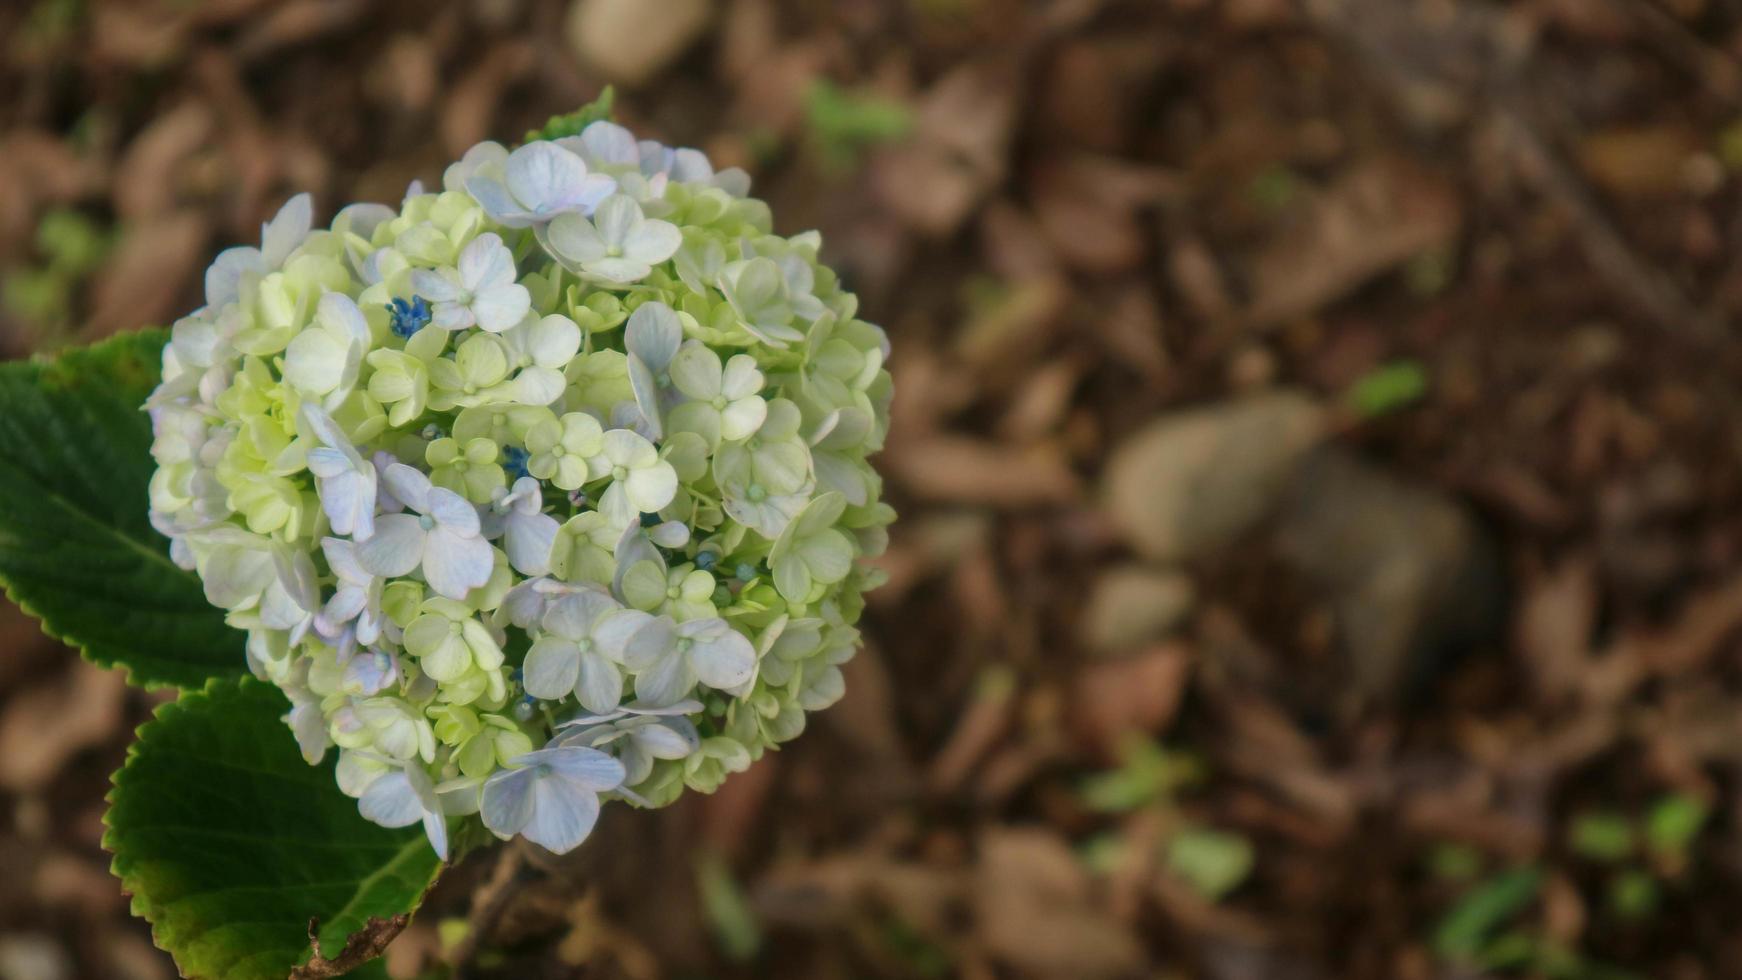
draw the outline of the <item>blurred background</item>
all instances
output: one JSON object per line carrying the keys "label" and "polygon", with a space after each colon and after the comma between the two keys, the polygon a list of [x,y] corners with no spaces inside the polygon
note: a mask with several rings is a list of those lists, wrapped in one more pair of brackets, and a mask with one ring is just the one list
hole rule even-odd
{"label": "blurred background", "polygon": [[[649,815],[613,807],[589,845],[562,862],[529,852],[477,854],[450,873],[389,957],[395,976],[433,975],[456,942],[473,977],[1078,978],[1713,978],[1742,976],[1742,344],[1742,0],[463,0],[7,0],[0,8],[0,353],[17,358],[172,319],[199,303],[202,267],[299,189],[314,191],[319,221],[350,200],[392,201],[480,138],[507,140],[617,84],[619,121],[750,170],[784,233],[820,228],[826,255],[893,339],[898,398],[883,472],[901,513],[845,701],[719,793]],[[0,612],[0,979],[170,978],[97,848],[107,779],[155,699],[70,656],[10,607]]]}

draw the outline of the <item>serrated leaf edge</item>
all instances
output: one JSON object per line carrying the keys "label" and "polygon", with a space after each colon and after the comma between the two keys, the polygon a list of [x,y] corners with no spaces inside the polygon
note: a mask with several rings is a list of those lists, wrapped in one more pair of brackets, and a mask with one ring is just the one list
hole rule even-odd
{"label": "serrated leaf edge", "polygon": [[[178,713],[184,713],[200,701],[210,702],[219,689],[228,687],[238,691],[249,685],[271,686],[251,676],[237,678],[212,678],[200,689],[184,689],[178,698],[159,705],[148,719],[136,728],[121,766],[110,775],[110,788],[103,797],[106,806],[102,819],[104,830],[99,846],[112,855],[109,871],[121,882],[123,893],[129,896],[129,912],[150,924],[153,944],[172,958],[180,971],[182,966],[174,951],[167,946],[159,934],[159,925],[153,914],[153,902],[131,881],[130,868],[124,868],[117,842],[118,830],[111,822],[117,795],[123,788],[119,780],[126,768],[138,754],[147,732],[155,726],[168,722]],[[414,917],[432,888],[451,863],[441,863],[416,900],[404,913]],[[422,837],[413,837],[383,868],[395,866],[410,849],[429,846]],[[197,977],[184,971],[182,975],[190,980],[223,980],[219,978]],[[314,952],[312,945],[297,966],[305,965]]]}
{"label": "serrated leaf edge", "polygon": [[[106,658],[94,652],[85,644],[69,637],[49,626],[46,620],[34,607],[19,596],[16,585],[0,573],[0,594],[36,623],[43,634],[53,640],[77,651],[82,659],[102,668],[121,671],[125,684],[147,691],[170,689],[185,692],[197,692],[199,688],[186,686],[170,681],[141,681],[135,679],[135,668],[115,658]],[[99,350],[109,345],[136,342],[141,336],[162,337],[163,345],[169,342],[169,332],[159,328],[116,335],[79,349],[87,352]],[[206,684],[216,681],[232,682],[249,676],[242,671],[243,647],[239,639],[237,673],[226,677],[208,678]],[[65,352],[56,356],[31,358],[28,364],[39,367],[55,363],[65,356]]]}

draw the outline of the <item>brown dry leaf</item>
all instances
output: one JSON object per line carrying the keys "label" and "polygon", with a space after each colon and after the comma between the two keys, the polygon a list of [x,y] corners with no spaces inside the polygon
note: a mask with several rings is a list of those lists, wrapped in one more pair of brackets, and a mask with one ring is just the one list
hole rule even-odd
{"label": "brown dry leaf", "polygon": [[842,734],[867,756],[873,770],[880,770],[885,774],[906,775],[909,767],[908,757],[896,720],[893,684],[880,652],[868,642],[865,647],[841,668],[846,682],[847,693],[838,704],[821,716],[825,723]]}
{"label": "brown dry leaf", "polygon": [[1038,221],[1064,262],[1086,271],[1111,275],[1138,267],[1147,251],[1140,209],[1182,195],[1179,179],[1167,171],[1084,154],[1041,164],[1031,182]]}
{"label": "brown dry leaf", "polygon": [[948,795],[959,789],[976,765],[1009,731],[1016,701],[1016,677],[1007,667],[993,667],[981,673],[948,739],[934,755],[927,777],[927,788],[935,795]]}
{"label": "brown dry leaf", "polygon": [[1121,365],[1140,374],[1151,387],[1158,388],[1166,382],[1171,360],[1165,347],[1160,306],[1146,286],[1134,283],[1122,288],[1105,314],[1095,318],[1094,323],[1104,342]]}
{"label": "brown dry leaf", "polygon": [[940,939],[948,934],[956,912],[965,902],[968,882],[964,873],[951,869],[893,860],[877,854],[858,851],[827,855],[813,861],[777,865],[756,881],[751,898],[759,915],[772,923],[806,926],[842,919],[868,904],[876,903],[899,912],[903,921]]}
{"label": "brown dry leaf", "polygon": [[1003,441],[1021,444],[1036,442],[1058,433],[1072,407],[1072,400],[1085,373],[1085,367],[1074,359],[1064,358],[1052,361],[1030,371],[998,424],[997,433]]}
{"label": "brown dry leaf", "polygon": [[121,725],[121,709],[126,687],[119,672],[108,671],[77,659],[60,678],[28,689],[5,702],[0,718],[0,785],[14,792],[30,792],[48,783],[73,754],[107,739]]}
{"label": "brown dry leaf", "polygon": [[1059,262],[1051,244],[1029,211],[1010,201],[998,200],[983,208],[979,228],[980,244],[987,266],[1003,280],[1012,281],[1058,276]]}
{"label": "brown dry leaf", "polygon": [[234,50],[243,62],[259,61],[289,46],[303,44],[352,29],[360,21],[369,5],[361,0],[291,0],[272,7],[265,15],[255,19],[235,43]]}
{"label": "brown dry leaf", "polygon": [[662,0],[658,4],[637,0],[575,0],[566,24],[567,41],[581,59],[612,81],[633,87],[650,80],[679,56],[705,30],[714,13],[710,0]]}
{"label": "brown dry leaf", "polygon": [[1181,642],[1160,644],[1132,657],[1092,664],[1077,675],[1071,698],[1071,727],[1077,738],[1106,759],[1116,759],[1124,738],[1133,733],[1160,734],[1172,723],[1186,690],[1192,662],[1191,649]]}
{"label": "brown dry leaf", "polygon": [[872,184],[883,201],[913,228],[940,237],[957,229],[978,203],[1003,180],[1008,166],[1007,150],[1015,117],[1015,101],[1020,90],[1011,65],[987,61],[965,64],[950,72],[922,96],[914,134],[909,141],[877,156],[872,169]]}
{"label": "brown dry leaf", "polygon": [[1742,577],[1697,595],[1687,602],[1673,624],[1665,630],[1633,638],[1640,646],[1640,651],[1649,670],[1666,674],[1679,674],[1695,669],[1717,653],[1723,641],[1742,628]]}
{"label": "brown dry leaf", "polygon": [[456,159],[474,144],[494,134],[494,119],[503,93],[508,86],[524,77],[537,66],[537,52],[528,41],[502,43],[492,46],[479,64],[452,85],[443,101],[440,122],[441,141],[445,152]]}
{"label": "brown dry leaf", "polygon": [[1558,701],[1574,691],[1585,674],[1591,654],[1591,634],[1595,624],[1597,598],[1594,561],[1588,556],[1577,556],[1550,570],[1540,572],[1527,583],[1516,621],[1516,641],[1540,691],[1547,700]]}
{"label": "brown dry leaf", "polygon": [[956,335],[955,352],[977,375],[1010,375],[1028,369],[1072,298],[1066,283],[1059,277],[1041,277],[1013,282],[1000,289],[995,297],[980,304]]}
{"label": "brown dry leaf", "polygon": [[1614,127],[1597,131],[1585,136],[1579,147],[1579,162],[1593,181],[1606,191],[1627,198],[1673,196],[1685,190],[1689,161],[1706,150],[1707,140],[1684,125],[1663,123],[1654,125]]}
{"label": "brown dry leaf", "polygon": [[91,33],[91,55],[99,63],[106,62],[130,69],[151,69],[164,66],[185,50],[193,12],[191,6],[141,2],[137,3],[105,3],[97,5],[92,14]]}
{"label": "brown dry leaf", "polygon": [[1139,974],[1147,958],[1135,936],[1092,900],[1091,883],[1066,840],[1049,831],[1037,829],[997,829],[988,831],[980,838],[980,860],[975,878],[974,905],[978,934],[990,953],[1031,977],[1076,980],[1128,977]]}
{"label": "brown dry leaf", "polygon": [[1187,237],[1175,241],[1167,255],[1167,268],[1170,280],[1196,315],[1207,322],[1214,323],[1224,320],[1233,312],[1233,304],[1222,272],[1214,256],[1203,241],[1195,237]]}
{"label": "brown dry leaf", "polygon": [[79,199],[100,188],[104,175],[102,167],[76,153],[66,141],[48,133],[25,129],[17,129],[0,136],[0,185],[8,189],[0,197],[0,256],[11,251],[34,234],[37,211],[45,205],[62,204]]}
{"label": "brown dry leaf", "polygon": [[892,445],[884,459],[889,472],[912,494],[928,501],[976,504],[1007,509],[1075,503],[1081,496],[1081,487],[1062,450],[1050,442],[1023,448],[1009,447],[961,435],[936,435]]}
{"label": "brown dry leaf", "polygon": [[192,210],[180,210],[128,226],[119,247],[96,277],[87,334],[95,338],[147,325],[166,323],[177,314],[177,302],[188,291],[203,260],[203,250],[210,231],[205,214]]}
{"label": "brown dry leaf", "polygon": [[1459,232],[1462,211],[1456,190],[1445,178],[1400,158],[1385,157],[1369,161],[1353,169],[1316,195],[1300,216],[1267,244],[1252,261],[1252,301],[1246,312],[1249,321],[1261,325],[1305,315],[1422,252],[1449,244]]}
{"label": "brown dry leaf", "polygon": [[215,120],[209,108],[198,102],[190,101],[161,115],[128,145],[118,164],[112,197],[119,217],[134,221],[156,216],[173,208],[185,161],[203,147],[213,134]]}
{"label": "brown dry leaf", "polygon": [[724,857],[731,859],[749,838],[761,816],[779,771],[780,756],[769,754],[752,764],[749,769],[725,781],[717,791],[702,801],[702,820],[703,838],[708,846]]}
{"label": "brown dry leaf", "polygon": [[128,902],[125,895],[118,891],[105,863],[82,855],[56,850],[43,855],[36,864],[32,887],[36,896],[49,907],[76,910],[87,917],[98,918],[126,911]]}

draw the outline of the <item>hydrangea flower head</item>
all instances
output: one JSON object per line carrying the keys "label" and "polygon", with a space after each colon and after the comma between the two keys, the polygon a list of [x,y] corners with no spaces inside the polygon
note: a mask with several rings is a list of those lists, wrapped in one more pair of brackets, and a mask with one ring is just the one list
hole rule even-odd
{"label": "hydrangea flower head", "polygon": [[841,665],[858,647],[862,594],[881,580],[862,560],[877,556],[892,515],[870,462],[888,428],[887,339],[818,259],[817,235],[780,236],[740,170],[717,171],[700,151],[665,147],[607,121],[515,149],[482,143],[449,168],[437,192],[415,186],[397,208],[353,204],[320,229],[309,197],[292,198],[263,229],[261,244],[224,251],[206,274],[206,306],[175,324],[150,409],[155,435],[151,517],[232,624],[248,634],[237,655],[288,695],[287,722],[310,763],[337,750],[339,784],[368,819],[389,827],[420,825],[444,856],[458,820],[564,852],[585,840],[605,802],[665,806],[687,789],[706,792],[804,729],[804,717],[841,697]]}

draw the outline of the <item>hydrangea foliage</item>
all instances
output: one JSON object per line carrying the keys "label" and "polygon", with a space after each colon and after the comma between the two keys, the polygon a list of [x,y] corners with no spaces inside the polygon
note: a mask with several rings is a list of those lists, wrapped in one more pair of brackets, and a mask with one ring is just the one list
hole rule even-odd
{"label": "hydrangea foliage", "polygon": [[869,458],[884,440],[891,391],[884,331],[858,317],[856,299],[818,259],[819,235],[781,236],[741,170],[716,170],[702,153],[643,140],[605,119],[566,133],[556,119],[542,138],[514,149],[483,142],[448,169],[438,190],[413,186],[398,208],[355,204],[318,229],[309,197],[294,197],[263,230],[261,245],[224,251],[206,273],[206,306],[174,325],[149,409],[154,433],[151,520],[231,625],[246,632],[247,668],[289,696],[288,724],[311,765],[336,752],[336,781],[367,819],[386,827],[420,826],[445,857],[454,819],[476,814],[491,832],[566,852],[585,839],[605,802],[662,807],[688,788],[710,793],[843,694],[840,665],[858,649],[862,596],[879,578],[858,560],[881,553],[892,516]]}

